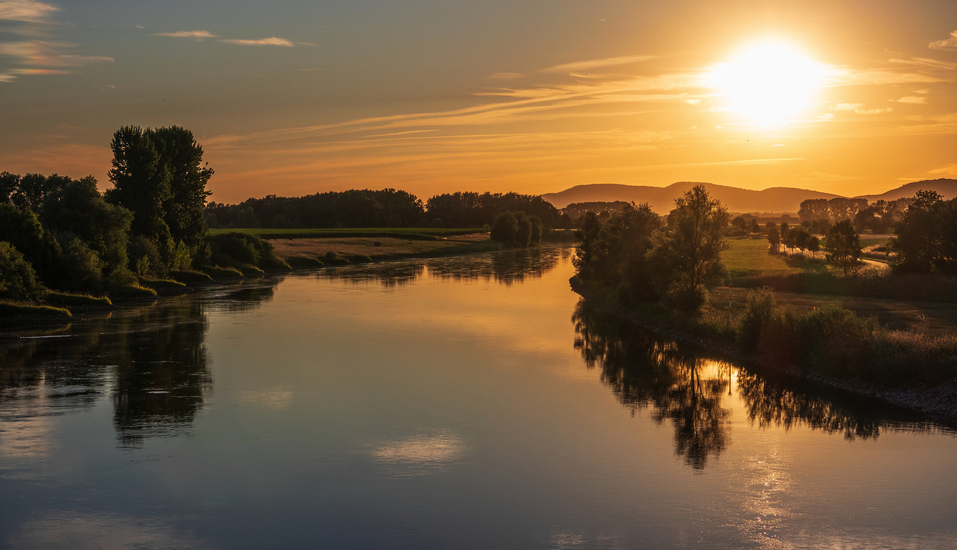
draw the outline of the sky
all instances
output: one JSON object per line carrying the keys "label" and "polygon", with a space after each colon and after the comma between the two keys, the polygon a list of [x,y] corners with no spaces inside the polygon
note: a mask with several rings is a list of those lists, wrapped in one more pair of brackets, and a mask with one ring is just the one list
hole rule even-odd
{"label": "sky", "polygon": [[952,0],[632,0],[628,1],[534,0],[276,0],[272,1],[0,0],[0,171],[97,177],[102,190],[110,187],[111,136],[120,126],[183,126],[193,132],[215,174],[210,181],[211,201],[231,203],[267,195],[293,196],[356,188],[407,190],[422,198],[453,191],[548,193],[591,182],[663,186],[679,181],[703,181],[752,189],[787,186],[847,195],[879,193],[911,181],[957,176],[957,3]]}

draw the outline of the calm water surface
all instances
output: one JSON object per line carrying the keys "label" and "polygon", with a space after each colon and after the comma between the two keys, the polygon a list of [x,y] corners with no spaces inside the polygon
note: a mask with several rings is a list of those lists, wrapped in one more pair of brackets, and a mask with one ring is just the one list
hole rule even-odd
{"label": "calm water surface", "polygon": [[957,548],[957,440],[951,431],[921,417],[753,372],[661,339],[591,308],[569,290],[570,249],[546,249],[294,273],[87,319],[62,329],[29,332],[30,338],[0,342],[0,546],[10,548],[891,548]]}

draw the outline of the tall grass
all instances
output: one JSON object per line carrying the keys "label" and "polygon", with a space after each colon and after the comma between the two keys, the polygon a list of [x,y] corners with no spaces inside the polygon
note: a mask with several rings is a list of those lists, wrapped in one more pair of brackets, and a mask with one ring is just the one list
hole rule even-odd
{"label": "tall grass", "polygon": [[789,273],[769,273],[745,278],[735,281],[736,286],[749,287],[768,287],[778,291],[815,294],[837,295],[891,299],[957,303],[957,278],[938,275],[923,275],[919,274],[899,275],[892,274],[890,270],[862,269],[856,276],[844,277],[830,271]]}
{"label": "tall grass", "polygon": [[940,384],[957,376],[957,336],[931,337],[907,331],[888,331],[872,317],[859,317],[847,309],[831,306],[804,313],[776,304],[770,289],[763,288],[749,294],[745,307],[736,324],[737,342],[742,350],[753,354],[762,361],[773,366],[795,369],[841,379],[854,379],[885,386],[930,386]]}

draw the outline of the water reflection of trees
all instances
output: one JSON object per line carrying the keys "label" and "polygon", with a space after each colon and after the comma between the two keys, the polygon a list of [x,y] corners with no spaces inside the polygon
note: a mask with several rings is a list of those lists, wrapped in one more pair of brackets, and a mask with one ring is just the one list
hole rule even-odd
{"label": "water reflection of trees", "polygon": [[575,348],[580,351],[589,369],[597,367],[601,370],[601,380],[610,387],[623,405],[635,410],[650,408],[652,419],[659,423],[669,420],[674,429],[675,451],[692,468],[703,469],[709,457],[719,455],[730,442],[728,419],[730,411],[722,406],[722,397],[729,384],[727,377],[722,378],[716,370],[710,367],[713,363],[686,351],[674,343],[660,339],[615,316],[607,314],[581,299],[573,316],[576,332]]}
{"label": "water reflection of trees", "polygon": [[79,323],[62,335],[53,334],[10,342],[0,347],[0,398],[6,410],[14,411],[28,405],[30,400],[42,398],[55,409],[47,414],[92,406],[103,393],[109,391],[114,408],[114,426],[121,445],[135,445],[147,437],[179,433],[187,428],[203,405],[212,383],[204,343],[206,324],[202,304],[199,300],[180,299],[149,307],[121,311],[112,316],[102,316]]}
{"label": "water reflection of trees", "polygon": [[282,281],[283,277],[268,277],[270,278],[255,279],[249,282],[245,282],[214,292],[210,292],[206,298],[207,308],[214,310],[237,312],[246,311],[260,307],[264,303],[272,300],[275,294],[275,289]]}
{"label": "water reflection of trees", "polygon": [[491,253],[407,261],[402,261],[355,265],[343,268],[325,269],[316,272],[316,278],[328,280],[343,280],[357,283],[380,282],[388,288],[409,284],[426,274],[442,279],[461,280],[492,280],[507,285],[518,283],[531,278],[539,278],[558,265],[559,261],[570,256],[572,247],[543,246]]}
{"label": "water reflection of trees", "polygon": [[676,452],[693,468],[703,468],[709,456],[721,454],[730,441],[729,409],[722,406],[722,396],[728,394],[731,370],[735,374],[737,391],[750,422],[762,429],[804,426],[830,433],[840,433],[848,440],[877,438],[882,430],[905,431],[935,431],[941,429],[917,415],[865,402],[856,402],[843,395],[812,388],[793,380],[774,379],[728,365],[716,368],[720,363],[703,359],[700,352],[684,350],[674,342],[666,340],[580,300],[573,316],[577,337],[574,345],[580,352],[589,368],[600,368],[602,381],[610,387],[621,403],[633,410],[651,408],[651,418],[660,423],[668,419],[674,427]]}

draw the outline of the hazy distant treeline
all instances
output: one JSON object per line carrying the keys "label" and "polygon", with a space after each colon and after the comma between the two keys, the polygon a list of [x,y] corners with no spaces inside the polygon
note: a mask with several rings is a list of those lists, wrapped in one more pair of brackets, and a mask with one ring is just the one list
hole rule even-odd
{"label": "hazy distant treeline", "polygon": [[325,227],[359,228],[364,227],[480,227],[486,224],[491,226],[499,213],[520,211],[539,218],[546,227],[561,227],[561,213],[552,205],[539,196],[510,193],[503,194],[464,192],[436,195],[424,203],[414,195],[402,190],[384,189],[380,190],[354,190],[320,193],[299,197],[280,197],[271,195],[258,199],[250,198],[238,204],[209,203],[205,209],[207,223],[212,227],[320,228]]}

